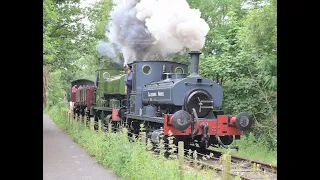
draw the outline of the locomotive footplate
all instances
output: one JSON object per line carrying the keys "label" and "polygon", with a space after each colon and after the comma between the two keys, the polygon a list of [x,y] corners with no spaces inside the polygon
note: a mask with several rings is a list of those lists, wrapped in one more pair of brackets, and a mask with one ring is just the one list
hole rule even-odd
{"label": "locomotive footplate", "polygon": [[112,111],[113,108],[107,107],[95,107],[93,108],[97,110],[108,111]]}
{"label": "locomotive footplate", "polygon": [[145,121],[149,121],[163,124],[164,122],[164,118],[162,117],[156,117],[142,116],[131,114],[127,114],[126,117],[131,119],[135,119]]}

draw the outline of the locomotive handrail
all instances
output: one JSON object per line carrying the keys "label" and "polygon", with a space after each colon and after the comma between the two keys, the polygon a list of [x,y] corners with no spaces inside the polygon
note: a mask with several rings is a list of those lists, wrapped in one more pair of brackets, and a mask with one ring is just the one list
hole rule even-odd
{"label": "locomotive handrail", "polygon": [[213,103],[213,100],[201,100],[202,103]]}
{"label": "locomotive handrail", "polygon": [[156,82],[154,81],[150,81],[149,83],[144,85],[145,88],[147,85],[154,83],[152,82]]}
{"label": "locomotive handrail", "polygon": [[176,81],[171,80],[170,81],[166,81],[156,82],[151,82],[148,84],[143,85],[146,87],[148,85],[157,85],[164,84],[173,83]]}
{"label": "locomotive handrail", "polygon": [[185,82],[185,85],[189,85],[187,84],[194,85],[206,85],[213,86],[213,83],[195,83],[189,82]]}

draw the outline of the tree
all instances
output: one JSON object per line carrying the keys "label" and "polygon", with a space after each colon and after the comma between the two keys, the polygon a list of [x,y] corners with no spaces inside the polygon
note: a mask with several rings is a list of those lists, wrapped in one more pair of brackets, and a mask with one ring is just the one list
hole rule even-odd
{"label": "tree", "polygon": [[[48,79],[52,73],[60,72],[59,76],[62,89],[67,92],[69,90],[70,82],[76,78],[89,78],[91,79],[96,69],[101,68],[101,63],[107,66],[111,65],[110,60],[103,57],[98,53],[96,47],[99,40],[102,40],[105,33],[102,30],[102,25],[107,23],[109,12],[113,5],[110,0],[105,0],[99,1],[92,7],[80,8],[81,1],[69,0],[61,1],[49,0],[45,0],[43,8],[43,24],[44,28],[43,33],[44,44],[43,48],[44,80],[43,94],[44,107],[46,107],[48,103],[48,98],[50,82]],[[85,25],[84,22],[89,22],[89,25]],[[49,96],[53,98],[56,96]]]}
{"label": "tree", "polygon": [[276,11],[276,1],[245,1],[213,0],[197,1],[191,0],[189,2],[191,7],[200,9],[203,17],[210,26],[210,30],[207,36],[205,46],[202,50],[203,54],[200,61],[200,71],[201,75],[216,81],[223,87],[224,99],[222,108],[231,113],[237,114],[242,111],[247,111],[252,114],[255,120],[254,129],[256,136],[261,136],[268,142],[272,148],[276,148],[276,121],[277,123],[276,109],[277,71],[276,54],[277,50],[276,41],[277,36]]}
{"label": "tree", "polygon": [[[76,67],[73,67],[73,61],[81,56],[80,53],[75,53],[75,49],[84,44],[80,44],[76,43],[84,37],[85,31],[84,26],[80,21],[84,19],[83,11],[79,6],[80,1],[70,0],[60,1],[48,0],[44,0],[43,5],[43,37],[44,41],[43,52],[44,76],[43,75],[44,82],[48,82],[49,73],[58,70],[72,70]],[[43,94],[44,92],[44,106],[46,107],[48,99],[46,98],[48,93],[48,83],[44,83]]]}

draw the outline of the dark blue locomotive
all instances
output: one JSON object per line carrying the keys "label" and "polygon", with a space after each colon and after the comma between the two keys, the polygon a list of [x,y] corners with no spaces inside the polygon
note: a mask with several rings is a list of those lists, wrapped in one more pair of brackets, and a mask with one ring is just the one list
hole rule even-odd
{"label": "dark blue locomotive", "polygon": [[211,145],[221,144],[222,146],[231,144],[235,138],[239,139],[242,132],[249,129],[252,123],[247,113],[241,113],[237,116],[226,115],[221,111],[213,111],[213,107],[218,107],[222,105],[222,98],[223,94],[221,86],[216,82],[203,77],[198,74],[199,56],[201,52],[190,52],[191,58],[191,72],[188,77],[188,65],[169,61],[136,61],[130,64],[133,70],[132,89],[130,97],[130,109],[125,110],[123,106],[119,113],[119,115],[124,123],[135,133],[139,133],[140,124],[143,123],[148,134],[151,138],[153,142],[157,142],[158,137],[161,135],[167,136],[171,131],[176,140],[184,140],[185,144],[198,143],[202,148],[206,148]]}

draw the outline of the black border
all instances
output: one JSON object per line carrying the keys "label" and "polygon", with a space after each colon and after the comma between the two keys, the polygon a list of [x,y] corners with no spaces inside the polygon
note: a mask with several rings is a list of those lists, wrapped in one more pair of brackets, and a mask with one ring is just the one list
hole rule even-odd
{"label": "black border", "polygon": [[43,109],[42,104],[42,96],[43,42],[43,28],[42,1],[4,1],[2,5],[3,9],[2,14],[2,40],[8,40],[2,42],[2,85],[2,97],[3,101],[2,112],[6,117],[2,117],[2,128],[3,136],[2,140],[7,144],[2,143],[3,157],[7,158],[7,162],[2,162],[5,167],[10,178],[15,179],[24,179],[27,177],[34,179],[43,179],[43,139],[42,130],[43,132],[42,113]]}
{"label": "black border", "polygon": [[[288,55],[289,45],[288,41],[289,37],[288,30],[288,23],[289,17],[287,13],[290,11],[291,7],[286,6],[285,2],[281,2],[277,1],[277,42],[278,46],[277,52],[278,50],[277,63],[278,83],[277,90],[278,88],[278,93],[277,97],[278,101],[277,108],[277,130],[278,134],[277,146],[278,153],[277,154],[277,172],[278,178],[285,177],[291,174],[288,170],[286,174],[285,171],[290,169],[292,167],[287,167],[293,162],[283,164],[285,161],[289,162],[289,155],[285,155],[285,150],[288,145],[289,138],[288,137],[289,129],[287,125],[289,124],[288,111],[288,83],[289,85],[288,78],[288,68],[287,68],[289,61]],[[285,168],[283,167],[288,166]]]}
{"label": "black border", "polygon": [[[313,96],[320,93],[314,91],[318,85],[317,79],[313,80],[318,76],[314,72],[320,71],[312,68],[319,68],[311,63],[318,61],[318,58],[310,57],[313,50],[310,48],[313,43],[305,40],[318,42],[314,40],[317,35],[310,31],[317,27],[317,20],[311,20],[314,22],[309,22],[313,15],[309,14],[312,11],[310,7],[304,7],[302,1],[297,2],[291,1],[286,2],[277,0],[278,20],[277,28],[278,52],[278,58],[277,63],[278,71],[278,119],[278,153],[277,168],[278,178],[282,177],[288,179],[298,179],[300,173],[304,179],[312,179],[307,176],[313,172],[318,172],[311,169],[318,167],[312,165],[316,163],[315,157],[317,156],[317,134],[313,135],[318,130],[312,130],[312,126],[318,128],[316,124],[318,110],[311,110],[311,108],[317,108],[317,102]],[[314,37],[305,37],[309,35]],[[302,161],[311,161],[309,162],[300,162]]]}

